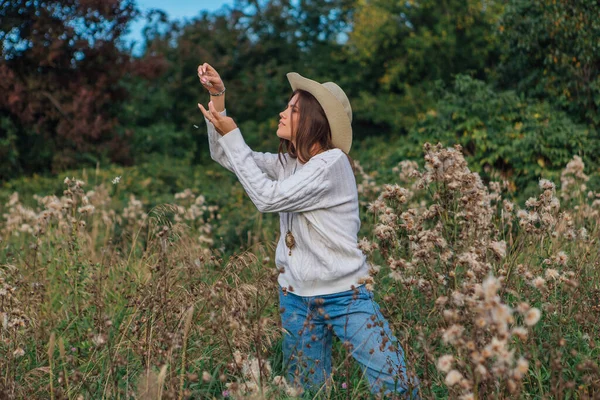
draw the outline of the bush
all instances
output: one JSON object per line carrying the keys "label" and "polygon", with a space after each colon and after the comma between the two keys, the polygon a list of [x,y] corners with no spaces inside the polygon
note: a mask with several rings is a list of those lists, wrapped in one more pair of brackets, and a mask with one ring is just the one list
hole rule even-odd
{"label": "bush", "polygon": [[565,113],[554,109],[547,102],[527,101],[512,91],[497,92],[488,84],[464,75],[458,75],[450,89],[439,85],[433,94],[438,100],[434,108],[421,115],[418,122],[410,130],[408,139],[399,150],[400,156],[415,159],[421,155],[422,144],[426,142],[442,142],[445,146],[461,145],[471,168],[489,180],[499,172],[500,178],[508,180],[512,191],[534,187],[539,177],[557,178],[560,171],[574,155],[580,155],[590,170],[598,169],[598,161],[594,156],[597,145],[593,140],[588,129],[571,121]]}

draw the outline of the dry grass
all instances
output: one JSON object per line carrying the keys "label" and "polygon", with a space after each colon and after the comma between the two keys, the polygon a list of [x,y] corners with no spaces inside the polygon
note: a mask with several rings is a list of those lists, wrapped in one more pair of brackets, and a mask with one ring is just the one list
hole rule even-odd
{"label": "dry grass", "polygon": [[[37,197],[38,209],[25,208],[16,192],[5,206],[1,223],[0,317],[0,389],[2,398],[222,398],[284,398],[298,393],[282,377],[281,333],[277,302],[277,271],[272,261],[274,242],[259,244],[226,258],[215,246],[211,233],[215,225],[228,223],[219,210],[188,190],[175,195],[173,203],[146,211],[133,195],[124,209],[114,208],[110,187],[102,185],[86,191],[84,182],[66,178],[64,196]],[[528,200],[522,209],[511,201],[506,182],[485,183],[469,169],[459,150],[426,145],[424,170],[409,161],[396,166],[397,182],[380,186],[359,166],[360,200],[374,220],[359,244],[374,268],[366,278],[405,350],[409,369],[420,377],[423,398],[600,398],[600,377],[597,354],[600,303],[599,252],[600,194],[586,190],[582,161],[576,157],[565,169],[559,190],[552,182],[540,180],[540,196]],[[335,344],[335,384],[318,396],[332,398],[369,398],[368,389],[355,366],[344,361],[343,345]]]}

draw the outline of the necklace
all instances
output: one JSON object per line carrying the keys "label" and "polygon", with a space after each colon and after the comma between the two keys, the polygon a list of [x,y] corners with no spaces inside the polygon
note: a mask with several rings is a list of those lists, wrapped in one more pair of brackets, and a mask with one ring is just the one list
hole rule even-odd
{"label": "necklace", "polygon": [[[285,237],[285,241],[286,245],[289,249],[289,256],[291,256],[292,252],[291,252],[294,247],[296,242],[291,230],[292,226],[293,218],[291,214],[292,213],[288,213],[288,229]],[[295,174],[297,166],[298,160],[297,162],[293,172],[292,175]]]}

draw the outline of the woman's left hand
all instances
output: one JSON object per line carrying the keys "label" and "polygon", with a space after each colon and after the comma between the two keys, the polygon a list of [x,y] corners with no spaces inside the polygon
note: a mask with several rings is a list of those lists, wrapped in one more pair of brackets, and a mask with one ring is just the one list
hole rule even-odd
{"label": "woman's left hand", "polygon": [[207,110],[198,102],[198,106],[206,118],[214,125],[217,132],[222,136],[228,133],[237,128],[236,124],[232,118],[226,116],[222,116],[215,108],[211,100],[209,103],[209,110]]}

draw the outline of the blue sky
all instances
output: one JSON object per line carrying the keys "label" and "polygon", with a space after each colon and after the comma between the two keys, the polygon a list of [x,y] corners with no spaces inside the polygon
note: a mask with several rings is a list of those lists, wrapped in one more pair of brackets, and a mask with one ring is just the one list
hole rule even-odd
{"label": "blue sky", "polygon": [[232,5],[233,1],[229,0],[178,0],[165,1],[163,0],[137,0],[137,4],[140,10],[146,10],[152,8],[164,9],[169,15],[170,19],[177,18],[177,19],[195,17],[201,10],[214,11],[225,5]]}
{"label": "blue sky", "polygon": [[[196,17],[202,10],[211,11],[215,11],[226,5],[232,6],[234,0],[172,0],[168,1],[160,0],[137,0],[136,2],[139,9],[143,12],[149,9],[155,8],[164,10],[168,15],[170,20],[177,19],[181,20]],[[125,37],[128,42],[135,41],[139,43],[142,41],[141,31],[144,25],[143,20],[138,20],[131,24],[130,33]]]}

